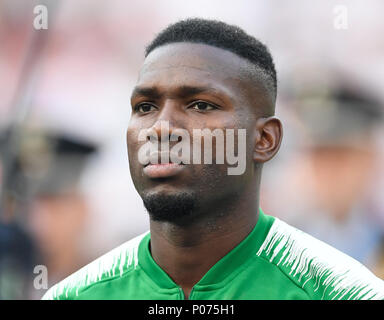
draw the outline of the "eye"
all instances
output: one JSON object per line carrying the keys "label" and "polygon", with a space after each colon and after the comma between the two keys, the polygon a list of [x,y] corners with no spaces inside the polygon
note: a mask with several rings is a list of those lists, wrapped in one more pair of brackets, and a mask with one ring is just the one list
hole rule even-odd
{"label": "eye", "polygon": [[139,113],[148,113],[157,109],[156,107],[150,104],[146,103],[143,103],[136,106],[135,106],[134,110]]}
{"label": "eye", "polygon": [[217,107],[213,105],[203,101],[197,101],[199,102],[195,102],[189,107],[192,109],[194,109],[198,111],[208,111],[212,110],[217,109]]}

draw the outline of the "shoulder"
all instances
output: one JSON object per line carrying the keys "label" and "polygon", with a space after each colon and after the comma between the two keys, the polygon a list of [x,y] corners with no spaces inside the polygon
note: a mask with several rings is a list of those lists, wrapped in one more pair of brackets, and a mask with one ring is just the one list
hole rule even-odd
{"label": "shoulder", "polygon": [[138,262],[138,252],[139,246],[142,240],[149,232],[147,232],[128,241],[93,261],[49,289],[43,297],[42,300],[49,300],[72,299],[79,295],[81,291],[99,282],[111,280],[118,276],[122,276],[133,269],[136,269]]}
{"label": "shoulder", "polygon": [[276,266],[301,288],[313,299],[384,299],[384,281],[378,278],[364,266],[359,262],[329,245],[319,240],[300,230],[295,228],[276,218],[257,254]]}

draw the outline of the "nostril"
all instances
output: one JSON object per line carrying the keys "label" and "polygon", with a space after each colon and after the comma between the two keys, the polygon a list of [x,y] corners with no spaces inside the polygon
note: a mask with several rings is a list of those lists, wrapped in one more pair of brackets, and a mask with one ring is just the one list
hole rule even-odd
{"label": "nostril", "polygon": [[157,135],[155,134],[148,134],[147,137],[147,141],[154,142],[158,141],[159,140]]}
{"label": "nostril", "polygon": [[179,134],[173,134],[173,133],[169,135],[169,141],[180,142],[182,141],[182,136]]}
{"label": "nostril", "polygon": [[159,140],[158,135],[158,134],[157,130],[152,127],[153,128],[146,129],[146,140],[149,141],[157,141]]}

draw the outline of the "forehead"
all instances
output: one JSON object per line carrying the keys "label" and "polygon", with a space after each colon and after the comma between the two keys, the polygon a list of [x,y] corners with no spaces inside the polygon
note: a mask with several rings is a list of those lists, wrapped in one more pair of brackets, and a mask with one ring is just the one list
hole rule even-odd
{"label": "forehead", "polygon": [[139,74],[137,86],[155,86],[170,89],[182,86],[189,85],[207,86],[221,90],[232,96],[237,96],[245,91],[254,89],[255,84],[251,82],[244,71],[250,68],[250,63],[246,60],[229,51],[211,46],[202,44],[188,43],[172,43],[155,49],[146,58]]}

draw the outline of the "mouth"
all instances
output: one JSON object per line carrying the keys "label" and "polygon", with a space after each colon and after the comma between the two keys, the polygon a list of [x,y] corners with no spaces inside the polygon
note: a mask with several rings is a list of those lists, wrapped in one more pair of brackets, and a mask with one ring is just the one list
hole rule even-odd
{"label": "mouth", "polygon": [[181,163],[179,164],[170,162],[168,163],[152,164],[150,163],[143,167],[143,173],[149,177],[154,179],[157,178],[164,178],[174,176],[176,175],[185,168],[185,165]]}

